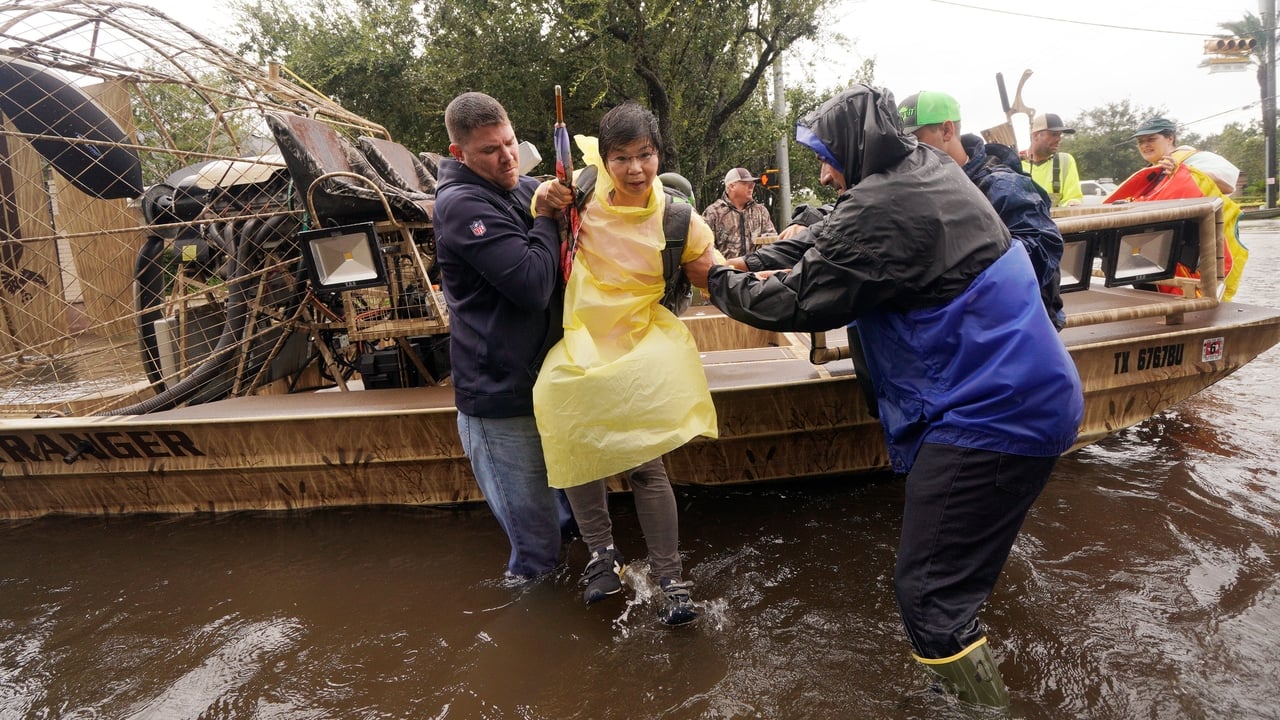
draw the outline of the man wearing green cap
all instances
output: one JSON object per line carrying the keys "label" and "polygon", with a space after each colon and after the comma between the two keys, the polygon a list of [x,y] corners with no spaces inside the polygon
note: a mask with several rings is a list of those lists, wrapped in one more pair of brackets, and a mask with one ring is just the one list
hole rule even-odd
{"label": "man wearing green cap", "polygon": [[984,142],[980,136],[960,133],[960,110],[958,102],[950,95],[935,91],[922,91],[904,99],[898,106],[905,132],[912,134],[922,143],[938,149],[951,157],[989,200],[1014,239],[1026,248],[1036,274],[1046,311],[1058,330],[1066,325],[1060,295],[1060,264],[1063,248],[1061,233],[1051,217],[1049,198],[1020,167],[1016,153],[1007,146]]}

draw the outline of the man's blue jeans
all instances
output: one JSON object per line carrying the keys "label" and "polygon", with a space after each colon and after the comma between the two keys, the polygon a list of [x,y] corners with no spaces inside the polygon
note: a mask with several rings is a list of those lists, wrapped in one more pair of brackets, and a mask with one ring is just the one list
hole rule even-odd
{"label": "man's blue jeans", "polygon": [[555,493],[548,485],[541,443],[534,417],[490,418],[473,417],[458,412],[458,428],[464,452],[470,460],[473,472],[490,508],[512,544],[506,572],[512,576],[530,578],[550,572],[559,562],[561,539],[560,504]]}

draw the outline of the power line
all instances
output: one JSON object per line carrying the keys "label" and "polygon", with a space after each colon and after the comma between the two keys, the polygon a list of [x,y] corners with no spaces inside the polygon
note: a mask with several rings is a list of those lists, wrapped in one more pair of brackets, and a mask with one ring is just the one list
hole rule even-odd
{"label": "power line", "polygon": [[1263,100],[1256,100],[1242,106],[1236,107],[1193,120],[1185,123],[1180,123],[1184,127],[1207,121],[1222,116],[1237,112],[1245,111],[1260,106]]}
{"label": "power line", "polygon": [[1027,13],[1003,10],[966,4],[947,0],[928,0],[934,3],[956,7],[993,13],[1055,22],[1113,29],[1137,32],[1144,32],[1165,35],[1179,35],[1204,38],[1207,34],[1202,32],[1188,32],[1124,26],[1043,16]]}

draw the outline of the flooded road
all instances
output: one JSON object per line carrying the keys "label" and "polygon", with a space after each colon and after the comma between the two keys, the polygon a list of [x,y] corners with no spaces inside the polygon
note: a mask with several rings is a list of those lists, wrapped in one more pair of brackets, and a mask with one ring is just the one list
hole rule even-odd
{"label": "flooded road", "polygon": [[[903,486],[890,477],[748,489],[678,490],[686,570],[707,610],[697,627],[672,631],[656,623],[653,589],[645,584],[591,608],[582,606],[576,580],[585,558],[581,543],[571,546],[567,568],[549,579],[517,590],[498,581],[507,554],[505,540],[487,509],[373,509],[193,517],[43,520],[0,524],[0,720],[35,718],[943,718],[964,716],[947,698],[937,695],[909,657],[891,587]],[[1280,348],[1274,348],[1244,369],[1170,412],[1064,458],[1031,515],[984,616],[1019,718],[1280,718],[1280,372]],[[1280,221],[1244,225],[1252,255],[1238,301],[1280,307]],[[628,557],[642,555],[643,545],[629,498],[615,501],[618,543]]]}

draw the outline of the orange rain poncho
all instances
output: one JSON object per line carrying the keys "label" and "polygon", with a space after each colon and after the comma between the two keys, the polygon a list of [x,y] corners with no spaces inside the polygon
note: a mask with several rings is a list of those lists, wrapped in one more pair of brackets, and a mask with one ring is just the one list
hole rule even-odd
{"label": "orange rain poncho", "polygon": [[[1147,201],[1205,197],[1220,197],[1224,202],[1225,265],[1226,275],[1222,287],[1221,301],[1231,300],[1238,288],[1248,256],[1248,249],[1239,241],[1238,226],[1241,211],[1239,205],[1222,193],[1212,176],[1187,162],[1189,154],[1181,148],[1173,156],[1179,163],[1171,174],[1156,166],[1148,167],[1134,173],[1105,199],[1104,203]],[[1178,264],[1177,275],[1181,277],[1199,277],[1195,270]],[[1180,295],[1182,291],[1175,286],[1158,285],[1160,291]]]}
{"label": "orange rain poncho", "polygon": [[[550,486],[560,488],[571,487],[626,471],[683,445],[696,436],[718,437],[717,418],[696,344],[686,326],[659,302],[664,290],[661,251],[665,244],[662,223],[666,196],[655,179],[647,207],[614,207],[607,201],[613,184],[599,155],[596,137],[576,136],[586,164],[597,166],[599,173],[593,197],[583,213],[577,251],[566,289],[563,339],[549,351],[534,387],[535,416],[542,441]],[[713,242],[713,233],[695,212],[681,260],[683,264],[698,258]]]}

